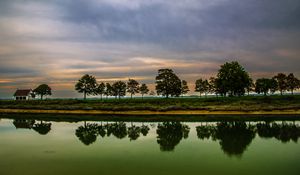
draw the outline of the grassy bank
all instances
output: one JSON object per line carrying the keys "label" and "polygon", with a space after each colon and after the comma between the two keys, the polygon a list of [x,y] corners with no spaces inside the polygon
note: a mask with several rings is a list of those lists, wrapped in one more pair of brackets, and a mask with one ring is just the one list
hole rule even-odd
{"label": "grassy bank", "polygon": [[138,98],[134,99],[120,99],[86,100],[69,99],[49,100],[14,101],[12,100],[0,100],[0,109],[11,109],[44,110],[54,110],[75,111],[77,110],[82,111],[115,111],[113,112],[136,111],[169,112],[176,111],[206,111],[210,112],[235,111],[245,112],[262,111],[296,111],[300,110],[300,98],[299,94],[294,96],[253,96],[235,97],[191,98],[172,98],[168,99],[160,98],[148,98],[142,99]]}

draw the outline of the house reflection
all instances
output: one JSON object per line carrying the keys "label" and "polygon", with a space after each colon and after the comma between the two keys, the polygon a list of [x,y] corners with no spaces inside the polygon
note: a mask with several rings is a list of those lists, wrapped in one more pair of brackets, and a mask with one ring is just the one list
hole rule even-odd
{"label": "house reflection", "polygon": [[13,121],[13,125],[14,125],[16,129],[32,129],[42,135],[45,135],[49,133],[51,129],[51,124],[52,123],[48,122],[41,121],[37,123],[35,120],[20,119],[16,119]]}

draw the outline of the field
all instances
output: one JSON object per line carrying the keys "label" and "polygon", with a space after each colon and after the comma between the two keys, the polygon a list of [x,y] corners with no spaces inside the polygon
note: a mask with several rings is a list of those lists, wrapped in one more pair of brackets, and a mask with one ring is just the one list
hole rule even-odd
{"label": "field", "polygon": [[104,100],[96,99],[87,100],[73,99],[56,99],[40,100],[22,101],[4,100],[0,100],[0,109],[21,109],[44,110],[91,110],[114,111],[159,111],[163,112],[168,111],[191,111],[195,110],[212,111],[257,111],[290,110],[300,110],[300,95],[293,95],[295,96],[285,95],[283,96],[275,95],[273,96],[254,96],[232,97],[216,97],[204,98],[206,97],[198,98],[194,97],[176,98],[171,98],[167,99],[163,98],[135,98],[131,99],[127,98],[121,99],[102,99]]}

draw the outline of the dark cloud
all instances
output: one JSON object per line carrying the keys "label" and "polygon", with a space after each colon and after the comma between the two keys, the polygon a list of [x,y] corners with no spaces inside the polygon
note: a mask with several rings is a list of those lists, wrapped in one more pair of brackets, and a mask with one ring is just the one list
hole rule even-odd
{"label": "dark cloud", "polygon": [[100,78],[108,79],[132,77],[143,77],[146,82],[153,83],[150,77],[154,77],[158,68],[163,67],[170,67],[189,80],[198,75],[214,75],[219,66],[226,61],[236,60],[242,63],[248,71],[256,75],[264,76],[279,72],[293,72],[300,77],[299,65],[300,35],[300,0],[186,0],[163,1],[157,0],[148,1],[138,0],[105,0],[101,1],[93,0],[58,0],[46,1],[22,0],[18,1],[0,0],[0,79],[6,79],[5,84],[0,84],[2,87],[11,85],[15,87],[24,85],[32,86],[27,78],[32,76],[32,81],[57,83],[62,92],[78,79],[82,73],[91,73]]}

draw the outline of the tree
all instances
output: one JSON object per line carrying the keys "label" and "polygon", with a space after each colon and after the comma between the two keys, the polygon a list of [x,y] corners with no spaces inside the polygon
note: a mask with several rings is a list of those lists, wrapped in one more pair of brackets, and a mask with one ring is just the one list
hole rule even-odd
{"label": "tree", "polygon": [[200,78],[201,79],[196,80],[195,85],[195,92],[199,92],[200,98],[201,96],[202,93],[208,94],[207,93],[209,89],[209,84],[207,80],[204,80]]}
{"label": "tree", "polygon": [[142,95],[142,100],[145,93],[146,95],[149,91],[149,90],[146,84],[142,84],[140,88],[140,92]]}
{"label": "tree", "polygon": [[240,96],[245,94],[245,90],[247,87],[249,83],[249,79],[250,79],[249,75],[239,63],[235,61],[229,63],[227,62],[223,65],[221,65],[221,67],[218,72],[216,80],[217,91],[218,90],[220,94],[226,96],[227,92],[230,96]]}
{"label": "tree", "polygon": [[126,94],[126,83],[121,81],[119,81],[115,82],[112,86],[112,89],[114,96],[118,97],[120,99],[121,96],[125,96]]}
{"label": "tree", "polygon": [[85,75],[80,78],[82,79],[79,79],[75,86],[75,91],[76,89],[79,93],[83,93],[84,95],[84,100],[86,99],[86,95],[92,95],[96,94],[97,85],[96,78],[93,76],[86,74]]}
{"label": "tree", "polygon": [[105,92],[105,85],[102,81],[98,86],[97,84],[96,93],[96,94],[101,96],[101,101],[102,99],[102,97]]}
{"label": "tree", "polygon": [[34,88],[34,93],[37,93],[35,94],[40,95],[42,101],[43,97],[43,96],[48,95],[52,95],[51,88],[46,84],[43,84],[39,85],[35,90]]}
{"label": "tree", "polygon": [[210,77],[209,80],[208,84],[209,84],[208,88],[208,92],[211,93],[215,93],[217,96],[216,83],[216,78],[214,77]]}
{"label": "tree", "polygon": [[272,93],[274,93],[277,88],[277,82],[273,79],[263,78],[259,78],[261,79],[257,79],[255,85],[255,92],[259,94],[262,93],[266,96],[269,91]]}
{"label": "tree", "polygon": [[291,91],[292,95],[293,95],[294,90],[300,88],[300,80],[296,78],[293,74],[294,73],[290,73],[287,77],[287,90]]}
{"label": "tree", "polygon": [[136,94],[134,93],[139,93],[139,84],[136,80],[132,79],[129,79],[128,83],[127,81],[127,92],[130,93],[131,97],[132,100],[132,95]]}
{"label": "tree", "polygon": [[107,99],[108,97],[109,96],[113,95],[113,91],[112,86],[108,83],[106,83],[106,88],[104,93],[106,96]]}
{"label": "tree", "polygon": [[154,96],[155,94],[156,93],[152,90],[153,91],[150,91],[149,95]]}
{"label": "tree", "polygon": [[255,84],[254,86],[253,79],[251,78],[249,78],[249,81],[246,87],[246,91],[247,91],[249,97],[249,93],[252,91],[254,91]]}
{"label": "tree", "polygon": [[287,77],[286,75],[282,73],[278,73],[277,75],[273,77],[277,82],[278,84],[278,91],[279,89],[281,96],[286,89],[287,91]]}
{"label": "tree", "polygon": [[176,96],[178,97],[181,93],[181,82],[177,75],[170,69],[160,69],[158,70],[158,74],[156,77],[156,90],[158,95],[161,95],[166,97],[167,98],[170,96]]}
{"label": "tree", "polygon": [[190,91],[187,84],[187,81],[183,80],[181,82],[181,94],[183,95],[188,93],[188,91]]}

